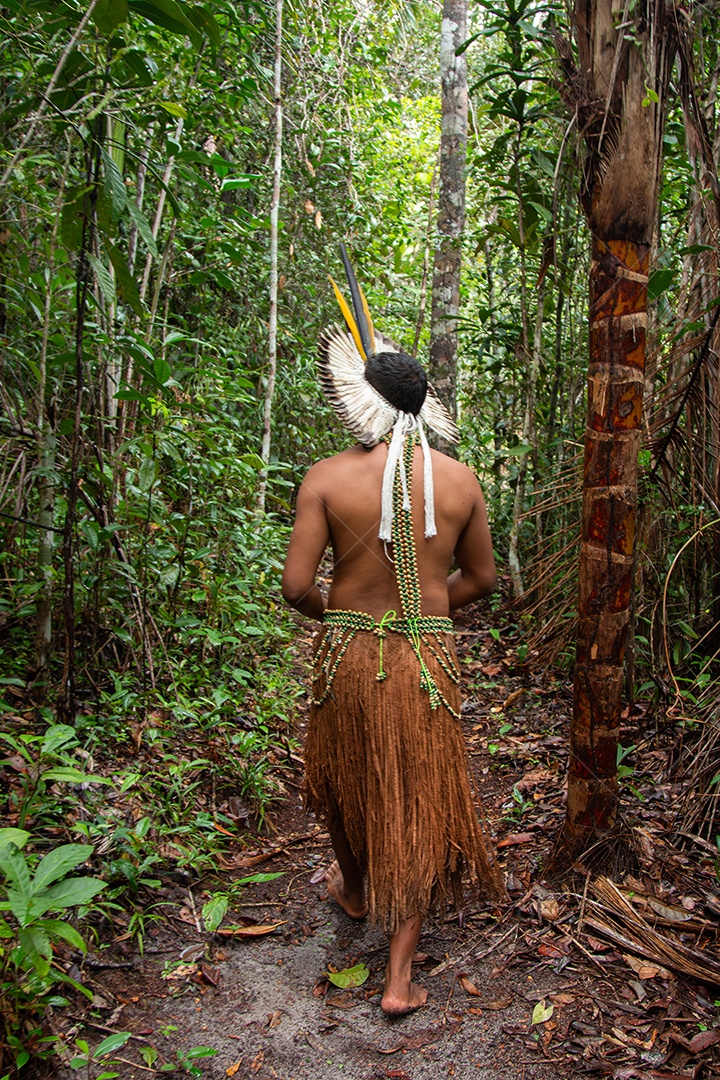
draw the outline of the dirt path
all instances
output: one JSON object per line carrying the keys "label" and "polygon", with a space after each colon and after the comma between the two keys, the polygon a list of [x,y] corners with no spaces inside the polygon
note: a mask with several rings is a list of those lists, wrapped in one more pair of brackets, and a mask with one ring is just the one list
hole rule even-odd
{"label": "dirt path", "polygon": [[[537,675],[518,661],[512,626],[495,635],[468,619],[459,628],[460,651],[469,691],[463,721],[476,786],[482,792],[513,902],[506,909],[483,909],[469,902],[460,924],[456,915],[426,924],[419,946],[415,977],[429,989],[429,1004],[410,1018],[390,1022],[378,1007],[387,952],[384,934],[348,920],[314,880],[332,858],[327,836],[303,813],[299,796],[300,771],[286,776],[285,795],[273,835],[246,839],[227,857],[224,884],[263,870],[283,876],[249,885],[216,934],[204,931],[199,915],[207,891],[220,886],[205,880],[186,887],[168,882],[154,900],[166,905],[167,919],[147,933],[144,957],[121,942],[96,950],[84,967],[83,979],[97,994],[91,1010],[58,1013],[51,1022],[66,1044],[65,1066],[54,1066],[43,1075],[60,1078],[114,1076],[134,1080],[172,1070],[177,1074],[243,1080],[322,1080],[344,1076],[352,1080],[434,1080],[446,1076],[500,1080],[552,1080],[574,1076],[603,1076],[634,1080],[720,1077],[717,989],[699,981],[686,981],[648,955],[617,945],[617,926],[594,896],[587,874],[551,889],[541,878],[562,814],[562,782],[570,700],[567,686]],[[675,793],[657,782],[664,765],[657,741],[645,775],[634,780],[646,802],[638,828],[644,838],[632,869],[615,879],[637,906],[660,896],[665,915],[685,911],[696,935],[684,935],[701,954],[718,938],[706,906],[715,868],[669,848],[664,839]],[[78,1072],[67,1067],[82,1037],[94,1047],[111,1032],[131,1032],[133,1037],[114,1053]],[[327,976],[363,962],[370,973],[358,988],[337,988]],[[639,727],[644,717],[627,718]]]}

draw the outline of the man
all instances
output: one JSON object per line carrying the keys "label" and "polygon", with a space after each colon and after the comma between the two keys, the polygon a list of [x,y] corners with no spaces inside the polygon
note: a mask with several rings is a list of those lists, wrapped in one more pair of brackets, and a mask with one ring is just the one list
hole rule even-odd
{"label": "man", "polygon": [[[389,931],[390,947],[381,1007],[388,1016],[400,1016],[424,1004],[428,992],[411,981],[411,966],[425,914],[451,897],[460,902],[463,871],[494,900],[505,895],[501,879],[475,814],[459,720],[458,671],[448,613],[491,592],[496,576],[485,507],[478,481],[467,467],[427,446],[423,420],[452,437],[454,426],[430,388],[421,365],[395,348],[378,354],[375,347],[390,345],[369,326],[357,326],[344,308],[351,335],[334,328],[321,341],[321,381],[339,415],[363,443],[311,467],[298,493],[296,518],[283,575],[283,596],[294,608],[324,625],[316,657],[312,707],[306,749],[306,805],[327,822],[336,858],[326,876],[329,893],[352,919],[369,915]],[[333,579],[326,602],[314,578],[328,543],[333,549]]]}

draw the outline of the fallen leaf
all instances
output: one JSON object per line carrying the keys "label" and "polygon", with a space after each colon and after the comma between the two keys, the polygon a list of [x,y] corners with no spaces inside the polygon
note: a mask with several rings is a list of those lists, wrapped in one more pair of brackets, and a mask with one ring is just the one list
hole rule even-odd
{"label": "fallen leaf", "polygon": [[282,1018],[282,1014],[278,1009],[272,1013],[268,1015],[268,1022],[267,1026],[271,1029],[277,1027],[281,1022]]}
{"label": "fallen leaf", "polygon": [[222,977],[222,973],[219,967],[206,964],[202,964],[201,969],[201,975],[203,980],[214,987],[217,987]]}
{"label": "fallen leaf", "polygon": [[507,708],[515,703],[525,692],[525,688],[523,687],[509,694],[503,704],[503,709],[507,709]]}
{"label": "fallen leaf", "polygon": [[323,866],[314,872],[310,879],[310,884],[317,884],[324,880],[327,870],[327,866]]}
{"label": "fallen leaf", "polygon": [[480,996],[480,993],[474,983],[466,977],[461,975],[459,980],[464,990],[469,994],[473,996]]}
{"label": "fallen leaf", "polygon": [[206,943],[195,943],[188,946],[181,951],[179,955],[181,961],[192,962],[199,960],[204,954],[206,950]]}
{"label": "fallen leaf", "polygon": [[242,1059],[240,1059],[226,1069],[226,1075],[229,1077],[233,1077],[238,1071],[242,1063]]}
{"label": "fallen leaf", "polygon": [[630,954],[622,954],[623,958],[630,968],[637,974],[639,979],[643,980],[652,979],[659,975],[662,977],[669,977],[669,972],[664,968],[659,965],[652,964],[642,960]]}
{"label": "fallen leaf", "polygon": [[243,926],[234,926],[218,929],[215,933],[225,936],[252,938],[269,934],[276,930],[279,926],[284,925],[286,920],[270,924],[266,924]]}
{"label": "fallen leaf", "polygon": [[162,978],[168,981],[174,981],[186,978],[193,974],[197,971],[197,965],[193,963],[181,963],[172,969],[163,973]]}
{"label": "fallen leaf", "polygon": [[322,1042],[318,1039],[310,1032],[305,1032],[305,1039],[309,1046],[317,1051],[323,1051],[324,1048]]}
{"label": "fallen leaf", "polygon": [[534,834],[527,832],[523,833],[516,833],[510,834],[495,845],[498,849],[510,846],[528,843],[533,841],[535,839]]}
{"label": "fallen leaf", "polygon": [[555,959],[557,959],[565,955],[556,945],[546,942],[542,942],[538,947],[538,955],[545,956]]}
{"label": "fallen leaf", "polygon": [[720,1042],[720,1031],[716,1029],[711,1029],[697,1033],[689,1042],[688,1048],[694,1055]]}
{"label": "fallen leaf", "polygon": [[663,918],[673,921],[683,922],[692,918],[692,914],[683,908],[668,905],[661,902],[653,897],[648,897],[647,902],[652,909]]}
{"label": "fallen leaf", "polygon": [[310,214],[314,214],[315,210],[314,205],[309,199],[305,201],[304,208],[306,213]]}
{"label": "fallen leaf", "polygon": [[559,917],[560,911],[558,903],[554,897],[551,897],[540,902],[540,912],[543,918],[553,923]]}
{"label": "fallen leaf", "polygon": [[546,1022],[552,1017],[554,1010],[554,1006],[552,1003],[548,1004],[545,999],[541,999],[534,1007],[532,1015],[532,1024],[535,1025]]}
{"label": "fallen leaf", "polygon": [[511,1005],[513,998],[503,1000],[499,1000],[488,1002],[479,1002],[483,1009],[494,1011],[499,1011],[503,1010]]}
{"label": "fallen leaf", "polygon": [[251,1063],[250,1068],[252,1072],[257,1072],[262,1067],[264,1060],[264,1051],[260,1049]]}
{"label": "fallen leaf", "polygon": [[332,984],[343,989],[358,987],[362,985],[367,979],[370,973],[368,968],[362,962],[352,967],[336,972],[326,972],[325,975]]}
{"label": "fallen leaf", "polygon": [[571,1004],[576,1000],[576,996],[572,994],[562,992],[550,995],[550,1000],[558,1004]]}

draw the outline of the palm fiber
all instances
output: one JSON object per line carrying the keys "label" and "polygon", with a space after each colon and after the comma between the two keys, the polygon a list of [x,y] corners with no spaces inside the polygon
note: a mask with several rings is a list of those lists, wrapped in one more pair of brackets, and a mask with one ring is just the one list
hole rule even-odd
{"label": "palm fiber", "polygon": [[[386,679],[377,681],[379,638],[370,631],[354,632],[323,704],[312,706],[305,755],[305,805],[330,826],[342,822],[351,848],[365,876],[370,919],[393,935],[404,920],[445,906],[448,899],[461,906],[463,873],[480,893],[495,901],[506,896],[499,872],[475,810],[460,722],[442,705],[432,710],[428,693],[421,689],[418,659],[406,635],[393,633],[385,637],[383,663]],[[459,689],[428,649],[425,662],[444,699],[458,715],[460,710]],[[315,700],[323,697],[325,649],[315,658]],[[452,634],[444,634],[442,642],[457,666]]]}

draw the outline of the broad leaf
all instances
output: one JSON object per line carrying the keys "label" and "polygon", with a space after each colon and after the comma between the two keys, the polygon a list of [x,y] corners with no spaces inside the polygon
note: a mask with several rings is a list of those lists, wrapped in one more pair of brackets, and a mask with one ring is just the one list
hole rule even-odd
{"label": "broad leaf", "polygon": [[224,896],[219,896],[211,899],[202,907],[202,916],[204,925],[206,930],[213,932],[218,928],[228,908],[228,898]]}
{"label": "broad leaf", "polygon": [[83,844],[66,844],[51,851],[40,861],[33,878],[33,891],[36,892],[63,877],[72,869],[88,860],[93,852],[92,846]]}
{"label": "broad leaf", "polygon": [[326,976],[332,984],[341,988],[353,988],[358,987],[366,981],[370,973],[366,965],[360,963],[352,967],[338,972],[326,972]]}
{"label": "broad leaf", "polygon": [[116,162],[104,149],[101,150],[103,165],[104,179],[103,188],[111,208],[114,220],[117,221],[125,208],[127,200],[126,189],[122,175]]}
{"label": "broad leaf", "polygon": [[107,1037],[95,1048],[94,1057],[96,1058],[113,1053],[125,1045],[131,1037],[131,1032],[116,1032]]}
{"label": "broad leaf", "polygon": [[20,966],[25,969],[31,965],[42,978],[49,973],[52,950],[50,940],[45,932],[36,926],[21,928],[18,933],[18,939],[22,952],[20,959]]}
{"label": "broad leaf", "polygon": [[112,277],[108,270],[99,258],[89,253],[87,257],[93,269],[97,281],[106,303],[109,306],[114,304],[116,298],[115,285]]}
{"label": "broad leaf", "polygon": [[10,827],[0,828],[0,848],[4,848],[12,843],[16,848],[21,849],[30,837],[30,833],[24,830]]}
{"label": "broad leaf", "polygon": [[129,13],[128,0],[97,0],[92,17],[95,24],[100,32],[106,36],[110,36],[117,27],[127,20]]}
{"label": "broad leaf", "polygon": [[77,784],[88,783],[96,783],[109,784],[113,782],[108,778],[93,774],[85,773],[78,769],[68,766],[57,766],[44,771],[41,778],[45,781],[51,781]]}
{"label": "broad leaf", "polygon": [[98,893],[106,887],[106,883],[90,877],[70,878],[58,883],[46,891],[45,896],[49,902],[45,910],[60,909],[87,903]]}
{"label": "broad leaf", "polygon": [[158,253],[155,239],[153,236],[152,229],[147,219],[140,209],[132,201],[128,201],[126,207],[128,213],[146,245],[153,257],[157,257]]}
{"label": "broad leaf", "polygon": [[45,920],[38,920],[34,925],[45,931],[51,938],[55,936],[60,938],[81,952],[85,952],[87,947],[83,939],[74,927],[59,919],[47,919]]}
{"label": "broad leaf", "polygon": [[115,271],[117,291],[125,303],[138,315],[143,314],[143,306],[137,285],[121,252],[111,243],[105,240],[106,247]]}

